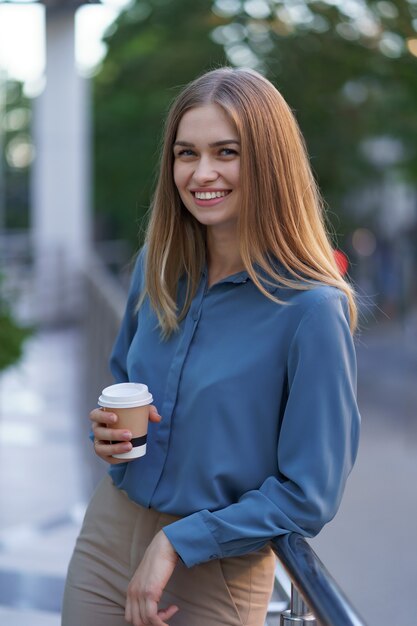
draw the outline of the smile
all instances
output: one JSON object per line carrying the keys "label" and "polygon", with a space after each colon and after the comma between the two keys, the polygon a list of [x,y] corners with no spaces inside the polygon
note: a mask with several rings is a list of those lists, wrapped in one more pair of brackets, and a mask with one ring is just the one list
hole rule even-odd
{"label": "smile", "polygon": [[230,191],[221,191],[205,192],[195,191],[197,192],[192,192],[196,199],[203,200],[210,200],[218,198],[224,197],[230,193]]}

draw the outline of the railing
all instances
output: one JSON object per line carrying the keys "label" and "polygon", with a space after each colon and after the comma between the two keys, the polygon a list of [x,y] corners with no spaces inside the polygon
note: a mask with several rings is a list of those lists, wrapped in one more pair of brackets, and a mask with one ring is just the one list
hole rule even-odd
{"label": "railing", "polygon": [[[266,626],[278,626],[278,619],[280,626],[312,626],[316,624],[323,626],[365,626],[365,622],[359,617],[333,579],[305,539],[298,534],[290,533],[276,538],[271,544],[278,558],[273,596],[269,605]],[[85,412],[95,405],[98,393],[104,385],[110,382],[108,370],[108,356],[122,317],[126,295],[120,284],[106,269],[97,257],[92,257],[92,263],[84,278],[87,314],[85,316],[86,367],[84,380],[86,385],[85,402]]]}
{"label": "railing", "polygon": [[[120,281],[110,272],[97,254],[92,253],[89,265],[82,274],[84,313],[82,317],[82,328],[84,351],[83,371],[81,377],[83,388],[80,400],[80,413],[86,416],[97,404],[97,399],[102,389],[113,382],[109,369],[109,356],[121,322],[126,302],[127,294]],[[85,452],[91,474],[87,478],[88,489],[92,490],[102,477],[106,469],[105,464],[92,454],[88,443]],[[90,427],[89,422],[86,418],[86,429]],[[84,439],[87,443],[87,431]]]}
{"label": "railing", "polygon": [[96,404],[98,396],[104,386],[112,382],[108,361],[112,346],[121,323],[126,301],[126,293],[115,277],[108,271],[98,256],[92,254],[89,268],[84,274],[84,280],[85,314],[83,318],[83,326],[86,356],[87,360],[84,379],[85,383],[86,405],[90,410]]}
{"label": "railing", "polygon": [[289,533],[276,538],[272,543],[273,549],[292,581],[290,609],[281,613],[280,626],[311,626],[316,623],[322,626],[366,626],[363,620],[352,606],[311,547],[301,535],[294,533]]}

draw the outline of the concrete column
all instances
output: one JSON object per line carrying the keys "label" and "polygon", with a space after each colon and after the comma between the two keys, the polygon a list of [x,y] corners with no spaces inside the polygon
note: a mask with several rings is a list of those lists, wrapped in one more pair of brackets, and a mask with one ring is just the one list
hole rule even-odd
{"label": "concrete column", "polygon": [[74,7],[46,8],[46,88],[34,104],[33,132],[35,148],[32,185],[32,226],[35,261],[35,319],[41,323],[57,323],[70,321],[79,316],[78,276],[88,257],[91,239],[90,192],[90,136],[89,121],[90,103],[87,79],[81,78],[76,71],[74,49]]}

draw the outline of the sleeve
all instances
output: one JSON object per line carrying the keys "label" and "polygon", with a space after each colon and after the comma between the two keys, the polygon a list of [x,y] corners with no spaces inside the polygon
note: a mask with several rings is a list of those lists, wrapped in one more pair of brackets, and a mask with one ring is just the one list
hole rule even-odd
{"label": "sleeve", "polygon": [[110,369],[116,383],[128,382],[127,363],[126,365],[128,351],[137,328],[137,313],[136,309],[139,297],[144,285],[144,261],[145,251],[143,247],[138,255],[133,272],[127,299],[127,303],[122,323],[115,341],[110,358]]}
{"label": "sleeve", "polygon": [[164,531],[174,548],[188,567],[204,561],[247,553],[260,548],[273,537],[293,531],[308,537],[314,536],[337,513],[346,481],[354,463],[358,449],[360,420],[356,399],[356,356],[348,322],[347,303],[345,296],[337,292],[316,302],[303,317],[292,340],[287,360],[288,395],[277,447],[278,474],[267,478],[259,488],[245,493],[236,503],[214,512],[202,510],[164,527]]}

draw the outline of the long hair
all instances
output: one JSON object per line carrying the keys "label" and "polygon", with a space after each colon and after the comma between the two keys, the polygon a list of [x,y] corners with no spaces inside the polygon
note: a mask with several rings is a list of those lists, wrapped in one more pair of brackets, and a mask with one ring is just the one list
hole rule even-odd
{"label": "long hair", "polygon": [[[346,294],[349,303],[351,331],[357,326],[357,311],[353,289],[343,278],[336,263],[324,219],[323,203],[311,170],[304,141],[294,116],[281,94],[268,80],[253,70],[222,68],[206,73],[187,85],[174,102],[167,117],[158,180],[151,207],[151,214],[146,236],[147,251],[144,290],[139,301],[139,307],[146,293],[158,317],[164,338],[177,330],[179,321],[186,315],[196,291],[206,259],[205,228],[184,207],[173,179],[173,147],[180,121],[185,112],[195,107],[211,104],[220,105],[235,125],[241,145],[240,168],[241,202],[238,224],[241,259],[255,286],[268,298],[280,304],[278,299],[265,288],[265,279],[272,284],[303,290],[312,288],[319,283],[337,287]],[[176,299],[178,282],[182,275],[186,276],[186,297],[181,311],[177,310]],[[286,269],[279,273],[275,259]]]}

